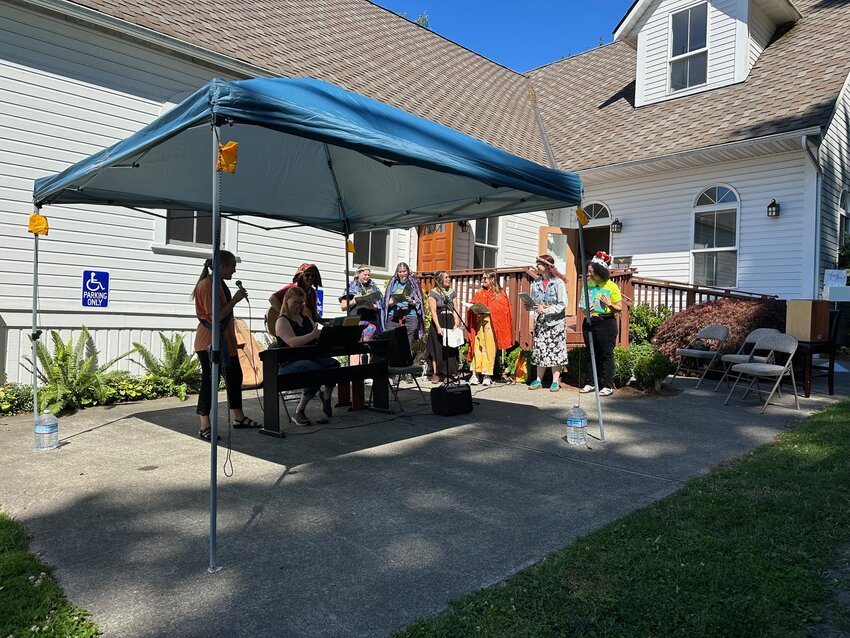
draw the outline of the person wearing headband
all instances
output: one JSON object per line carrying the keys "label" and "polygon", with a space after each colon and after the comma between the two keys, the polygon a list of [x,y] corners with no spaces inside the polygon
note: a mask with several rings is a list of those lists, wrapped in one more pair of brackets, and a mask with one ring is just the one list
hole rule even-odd
{"label": "person wearing headband", "polygon": [[[610,280],[610,271],[611,257],[603,251],[599,251],[588,264],[587,279],[587,290],[590,303],[589,322],[583,324],[583,333],[585,342],[589,348],[591,338],[593,340],[594,354],[600,389],[599,396],[608,396],[613,393],[615,368],[614,361],[614,354],[618,333],[618,324],[615,313],[622,311],[622,296],[619,287]],[[580,391],[584,393],[593,392],[594,386],[588,383]],[[585,297],[583,291],[580,303],[581,307],[585,308]]]}
{"label": "person wearing headband", "polygon": [[317,288],[322,287],[321,275],[317,266],[311,263],[302,263],[298,268],[292,278],[292,283],[286,284],[268,298],[270,306],[266,319],[270,332],[275,335],[275,321],[280,314],[285,293],[290,288],[296,285],[304,290],[306,297],[306,309],[314,322],[319,320]]}
{"label": "person wearing headband", "polygon": [[[358,317],[360,325],[364,327],[361,340],[365,342],[370,341],[382,333],[381,327],[380,290],[371,278],[371,268],[367,265],[362,265],[357,268],[355,277],[344,294],[339,299],[341,309],[347,312],[348,317]],[[361,362],[361,355],[351,355],[350,359],[353,366]],[[377,296],[377,301],[365,301],[364,297],[368,295]]]}
{"label": "person wearing headband", "polygon": [[534,309],[535,314],[532,359],[536,367],[536,377],[529,387],[530,391],[542,388],[542,380],[547,367],[552,369],[552,382],[549,389],[552,393],[560,390],[560,374],[562,367],[567,365],[566,330],[565,312],[567,301],[565,278],[556,268],[554,258],[547,254],[537,257],[536,266],[538,275],[532,283],[530,295],[535,304]]}

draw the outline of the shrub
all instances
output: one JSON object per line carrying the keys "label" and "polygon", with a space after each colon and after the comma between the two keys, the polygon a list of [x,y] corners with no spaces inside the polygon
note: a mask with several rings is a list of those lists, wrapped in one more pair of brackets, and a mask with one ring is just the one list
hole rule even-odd
{"label": "shrub", "polygon": [[[108,402],[105,373],[114,363],[129,355],[132,351],[123,354],[102,365],[97,364],[99,354],[87,329],[83,326],[78,340],[75,344],[73,336],[65,343],[56,330],[50,331],[53,347],[52,354],[43,342],[36,342],[36,355],[40,366],[37,373],[44,387],[38,394],[39,411],[47,409],[54,413],[64,410],[71,410],[90,405],[103,404]],[[33,363],[28,357],[23,357],[31,372]]]}
{"label": "shrub", "polygon": [[635,377],[636,386],[646,389],[653,389],[656,381],[661,381],[670,373],[670,363],[668,358],[659,351],[655,351],[654,353],[648,356],[642,356],[635,362],[633,373]]}
{"label": "shrub", "polygon": [[622,387],[628,384],[634,374],[634,368],[637,362],[652,356],[658,351],[656,347],[648,343],[640,343],[636,344],[631,344],[627,350],[621,346],[616,346],[614,352],[615,373],[614,379],[616,387]]}
{"label": "shrub", "polygon": [[614,350],[614,382],[617,387],[622,387],[628,384],[632,376],[633,362],[633,354],[631,350],[618,345]]}
{"label": "shrub", "polygon": [[629,340],[630,344],[638,344],[650,342],[660,325],[671,316],[672,312],[665,304],[653,309],[649,304],[643,303],[632,307],[629,314]]}
{"label": "shrub", "polygon": [[184,398],[188,391],[198,391],[200,384],[201,375],[199,362],[194,352],[190,355],[186,349],[182,335],[175,333],[170,339],[161,331],[159,335],[163,346],[163,359],[158,359],[139,342],[133,342],[135,352],[140,355],[142,361],[135,361],[140,365],[153,377],[161,380],[170,382],[174,387],[184,387],[181,391]]}
{"label": "shrub", "polygon": [[0,415],[11,415],[24,413],[33,411],[32,389],[31,385],[15,384],[0,385]]}
{"label": "shrub", "polygon": [[715,301],[694,305],[681,312],[674,314],[659,327],[653,340],[663,354],[672,360],[675,356],[675,349],[684,347],[695,337],[699,330],[710,324],[720,324],[730,327],[730,336],[726,345],[726,351],[735,352],[743,342],[747,334],[756,328],[765,327],[785,330],[785,302],[774,299],[748,300],[740,299],[720,299]]}
{"label": "shrub", "polygon": [[458,369],[460,372],[469,371],[470,369],[470,361],[468,361],[467,357],[469,350],[469,343],[465,343],[459,347],[458,352]]}

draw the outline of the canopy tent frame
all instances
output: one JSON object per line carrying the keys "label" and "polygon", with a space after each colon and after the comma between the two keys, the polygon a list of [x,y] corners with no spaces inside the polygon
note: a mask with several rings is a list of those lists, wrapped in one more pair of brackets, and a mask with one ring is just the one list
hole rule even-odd
{"label": "canopy tent frame", "polygon": [[[209,572],[218,572],[217,555],[217,392],[221,361],[220,304],[221,296],[221,216],[255,215],[335,232],[344,237],[346,282],[350,279],[348,241],[354,231],[410,227],[437,221],[460,221],[581,204],[581,185],[577,175],[542,167],[440,125],[320,81],[264,78],[231,82],[216,79],[135,134],[53,176],[35,180],[34,206],[72,203],[116,205],[134,209],[171,207],[211,211],[213,231],[212,254],[212,368]],[[293,151],[270,156],[283,158],[271,167],[288,179],[273,182],[249,154],[247,172],[258,171],[261,176],[223,186],[217,165],[222,123],[238,127],[257,154],[269,153],[263,145],[274,131]],[[319,169],[312,144],[321,144],[331,185],[298,184],[298,171],[305,163]],[[204,202],[200,170],[208,157],[212,168],[211,202]],[[211,126],[212,153],[209,157],[195,136],[204,126]],[[338,161],[346,167],[346,191],[341,187]],[[263,138],[251,133],[255,126],[270,132]],[[37,264],[34,268],[34,301],[37,296]],[[259,185],[270,186],[270,193],[259,193]],[[281,212],[278,201],[290,208]],[[111,172],[112,167],[132,170]],[[36,331],[35,309],[32,329]],[[358,188],[363,180],[369,187]],[[364,155],[369,164],[359,162]]]}

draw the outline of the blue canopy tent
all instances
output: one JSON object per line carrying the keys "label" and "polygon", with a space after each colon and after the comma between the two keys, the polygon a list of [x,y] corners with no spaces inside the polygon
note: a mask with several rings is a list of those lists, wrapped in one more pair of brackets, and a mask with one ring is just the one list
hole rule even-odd
{"label": "blue canopy tent", "polygon": [[[67,168],[61,173],[36,180],[33,196],[36,207],[54,204],[94,204],[149,208],[178,208],[213,212],[213,326],[219,326],[220,215],[254,215],[319,228],[347,236],[356,231],[410,227],[442,221],[458,221],[580,205],[582,184],[576,174],[545,168],[443,126],[321,81],[310,79],[254,79],[231,82],[215,79],[134,135]],[[213,401],[210,417],[212,428],[211,462],[210,571],[216,571],[215,527],[216,517],[217,402]],[[216,171],[219,146],[225,133],[228,141],[238,141],[238,168],[233,175]],[[213,330],[213,384],[218,377],[219,334]],[[37,285],[37,260],[34,269],[34,289]]]}

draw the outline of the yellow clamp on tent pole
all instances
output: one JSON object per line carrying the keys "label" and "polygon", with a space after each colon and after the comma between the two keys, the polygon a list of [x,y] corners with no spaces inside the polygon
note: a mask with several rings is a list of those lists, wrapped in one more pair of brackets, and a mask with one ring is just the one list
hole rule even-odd
{"label": "yellow clamp on tent pole", "polygon": [[238,142],[234,141],[229,141],[224,144],[219,144],[219,149],[216,167],[217,172],[224,172],[232,174],[236,172],[238,146]]}
{"label": "yellow clamp on tent pole", "polygon": [[354,253],[356,252],[354,243],[353,241],[349,239],[347,243],[347,252],[350,253]]}
{"label": "yellow clamp on tent pole", "polygon": [[38,212],[34,212],[29,217],[28,232],[33,233],[35,235],[48,235],[49,228],[47,218]]}
{"label": "yellow clamp on tent pole", "polygon": [[580,206],[576,208],[575,214],[578,220],[582,225],[587,225],[589,221],[589,218],[583,208]]}

